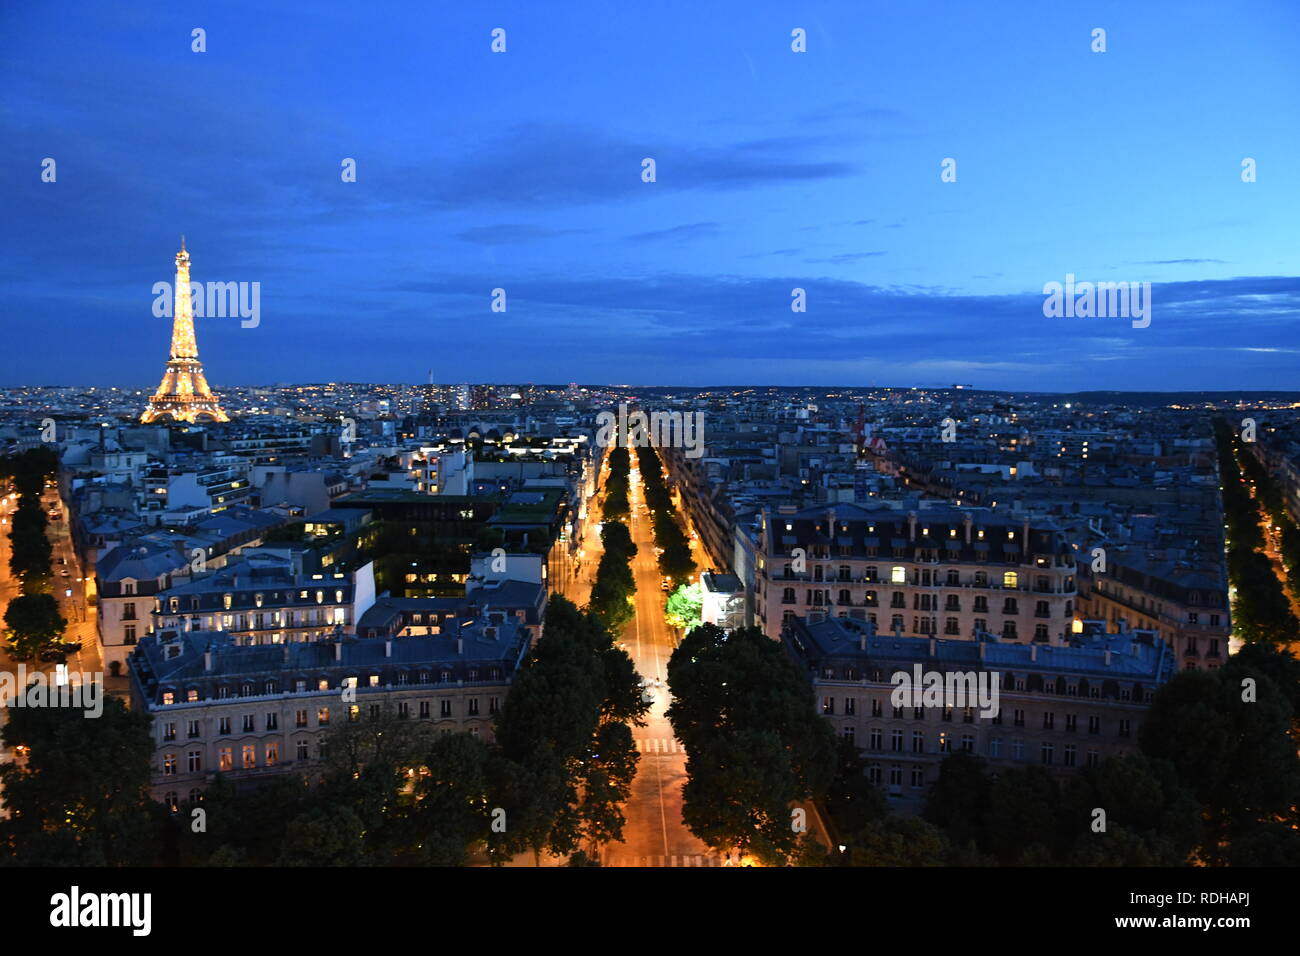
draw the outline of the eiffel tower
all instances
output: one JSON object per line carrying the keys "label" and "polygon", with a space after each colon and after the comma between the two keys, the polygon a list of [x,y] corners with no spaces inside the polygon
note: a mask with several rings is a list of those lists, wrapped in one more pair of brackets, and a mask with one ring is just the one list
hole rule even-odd
{"label": "eiffel tower", "polygon": [[190,258],[182,235],[181,249],[175,257],[176,275],[174,290],[174,318],[169,359],[160,385],[139,420],[145,424],[168,418],[176,422],[196,423],[201,417],[217,422],[228,422],[229,418],[208,385],[199,360],[194,328],[189,269]]}

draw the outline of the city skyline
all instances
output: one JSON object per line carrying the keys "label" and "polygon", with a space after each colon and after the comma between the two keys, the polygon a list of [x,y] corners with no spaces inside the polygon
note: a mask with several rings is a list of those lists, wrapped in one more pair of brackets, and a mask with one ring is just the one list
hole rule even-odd
{"label": "city skyline", "polygon": [[[9,149],[0,199],[25,229],[5,236],[7,339],[0,385],[146,386],[157,374],[171,321],[150,311],[180,233],[188,234],[196,282],[260,282],[263,314],[254,328],[227,317],[195,320],[213,386],[289,382],[452,380],[935,388],[958,382],[1001,392],[1299,390],[1300,266],[1285,240],[1300,209],[1284,173],[1300,156],[1300,133],[1278,120],[1300,91],[1300,73],[1286,49],[1299,15],[1284,4],[1254,4],[1251,17],[1102,5],[1071,13],[1011,4],[994,11],[949,11],[942,37],[906,13],[887,10],[702,10],[674,5],[647,19],[579,5],[554,14],[507,6],[488,13],[410,9],[401,21],[370,23],[340,3],[303,18],[236,5],[223,11],[102,11],[86,3],[55,32],[43,10],[7,10],[0,48],[11,107],[0,119]],[[1134,329],[1126,319],[1045,318],[1042,287],[1074,275],[1081,281],[1151,282],[1152,324]],[[791,312],[792,289],[806,290],[807,312]],[[643,158],[656,159],[656,182],[641,182]],[[1243,158],[1258,163],[1257,182],[1242,182]],[[506,52],[492,53],[492,29],[506,30]],[[507,292],[507,312],[491,311],[494,288]],[[791,50],[794,28],[806,31],[807,53]],[[1094,28],[1106,29],[1107,51],[1092,52]],[[940,179],[946,158],[956,158],[956,182]],[[44,159],[56,160],[56,181],[42,182]],[[346,159],[356,161],[356,182],[340,177]],[[195,27],[204,29],[204,52],[192,50]]]}

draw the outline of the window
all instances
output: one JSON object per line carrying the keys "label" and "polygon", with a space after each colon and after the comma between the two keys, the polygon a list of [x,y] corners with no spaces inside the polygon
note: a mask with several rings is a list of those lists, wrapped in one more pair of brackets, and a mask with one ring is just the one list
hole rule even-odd
{"label": "window", "polygon": [[1100,718],[1097,716],[1089,716],[1088,721],[1088,730],[1089,734],[1100,734]]}
{"label": "window", "polygon": [[177,755],[174,753],[168,753],[164,755],[163,766],[163,771],[164,775],[176,775],[177,771]]}
{"label": "window", "polygon": [[1076,766],[1076,745],[1068,744],[1064,746],[1063,757],[1063,762],[1065,766],[1070,767]]}
{"label": "window", "polygon": [[278,730],[278,713],[267,713],[265,722],[267,731]]}
{"label": "window", "polygon": [[275,741],[270,741],[265,744],[265,765],[269,767],[278,764],[279,744]]}
{"label": "window", "polygon": [[242,748],[242,767],[245,769],[252,769],[256,767],[256,754],[254,745],[244,745]]}
{"label": "window", "polygon": [[939,735],[939,753],[951,753],[951,735],[946,732],[941,732]]}
{"label": "window", "polygon": [[440,701],[440,716],[446,718],[452,716],[452,709],[450,700],[445,699]]}
{"label": "window", "polygon": [[1013,740],[1011,749],[1012,753],[1012,760],[1021,761],[1024,759],[1024,741],[1018,738]]}
{"label": "window", "polygon": [[1075,732],[1077,728],[1077,715],[1071,714],[1066,716],[1066,732]]}
{"label": "window", "polygon": [[989,756],[993,759],[1000,759],[1002,743],[1001,739],[996,737],[989,740]]}
{"label": "window", "polygon": [[306,709],[298,709],[295,714],[295,726],[298,728],[303,728],[308,726],[308,713]]}
{"label": "window", "polygon": [[255,728],[255,714],[246,714],[242,716],[242,731],[245,733],[253,732]]}
{"label": "window", "polygon": [[317,721],[319,726],[327,726],[330,722],[330,711],[328,707],[322,707],[318,709]]}
{"label": "window", "polygon": [[895,730],[891,732],[891,750],[894,752],[903,752],[903,732],[900,730]]}
{"label": "window", "polygon": [[1006,588],[1014,589],[1018,587],[1018,574],[1014,571],[1008,571],[1003,573],[1003,587]]}
{"label": "window", "polygon": [[421,700],[419,708],[419,717],[422,719],[426,719],[430,717],[430,702],[426,700]]}
{"label": "window", "polygon": [[1043,717],[1043,729],[1050,730],[1054,729],[1054,712],[1044,712]]}
{"label": "window", "polygon": [[906,569],[901,566],[895,566],[891,568],[890,584],[906,584]]}
{"label": "window", "polygon": [[218,750],[219,758],[218,765],[220,770],[224,772],[231,771],[233,767],[232,747],[223,747]]}
{"label": "window", "polygon": [[202,752],[198,750],[190,750],[187,755],[187,770],[191,773],[196,773],[201,771],[202,767]]}
{"label": "window", "polygon": [[844,713],[848,716],[854,716],[856,713],[856,698],[845,698],[844,703]]}
{"label": "window", "polygon": [[970,734],[963,734],[961,738],[961,750],[968,753],[973,753],[975,748],[974,737]]}
{"label": "window", "polygon": [[168,809],[173,812],[178,812],[178,794],[174,791],[168,791],[164,796],[164,802]]}
{"label": "window", "polygon": [[174,722],[164,723],[163,730],[163,741],[172,741],[176,739],[176,725]]}
{"label": "window", "polygon": [[359,719],[360,709],[358,705],[353,704],[348,707],[347,713],[349,722],[357,722]]}
{"label": "window", "polygon": [[1129,737],[1131,733],[1131,722],[1127,719],[1121,719],[1119,722],[1118,736],[1123,737]]}
{"label": "window", "polygon": [[911,769],[910,778],[912,788],[918,789],[923,787],[925,782],[924,777],[924,768],[915,767]]}
{"label": "window", "polygon": [[309,744],[307,740],[299,740],[296,745],[296,759],[299,761],[307,761],[309,758]]}
{"label": "window", "polygon": [[201,737],[200,726],[200,722],[197,720],[190,720],[187,724],[187,735],[190,739]]}
{"label": "window", "polygon": [[1043,743],[1040,748],[1041,758],[1041,763],[1045,765],[1051,765],[1054,761],[1054,754],[1055,748],[1053,743]]}
{"label": "window", "polygon": [[479,698],[470,698],[468,701],[468,710],[467,712],[468,716],[479,716]]}
{"label": "window", "polygon": [[[924,753],[924,733],[920,731],[914,731],[912,734],[912,745],[911,749],[913,753]],[[943,735],[940,735],[941,741]]]}
{"label": "window", "polygon": [[852,725],[848,725],[843,728],[843,738],[852,744],[855,740],[855,729]]}
{"label": "window", "polygon": [[871,716],[874,718],[878,718],[882,716],[883,708],[880,700],[872,698],[871,703]]}
{"label": "window", "polygon": [[822,698],[822,713],[825,715],[834,715],[834,697],[827,696]]}
{"label": "window", "polygon": [[1091,768],[1096,768],[1099,764],[1099,752],[1095,749],[1088,749],[1086,757],[1086,765]]}
{"label": "window", "polygon": [[873,727],[870,731],[870,742],[869,746],[872,751],[879,751],[882,749],[882,733],[880,729]]}
{"label": "window", "polygon": [[397,716],[404,719],[409,717],[409,703],[405,701],[399,701],[397,707]]}

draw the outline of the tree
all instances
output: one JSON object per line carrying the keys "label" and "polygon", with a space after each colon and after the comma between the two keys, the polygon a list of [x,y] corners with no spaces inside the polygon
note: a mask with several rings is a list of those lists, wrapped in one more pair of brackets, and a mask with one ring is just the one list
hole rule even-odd
{"label": "tree", "polygon": [[956,751],[941,761],[938,777],[929,790],[923,818],[940,827],[955,844],[963,845],[972,841],[979,846],[987,846],[987,819],[991,804],[992,781],[986,760],[964,751]]}
{"label": "tree", "polygon": [[13,655],[20,660],[30,660],[59,641],[64,633],[67,622],[60,613],[56,599],[51,594],[23,594],[11,600],[5,614],[5,623],[10,632],[9,642]]}
{"label": "tree", "polygon": [[689,752],[683,816],[691,830],[714,849],[747,848],[765,860],[784,862],[799,849],[791,830],[791,802],[824,796],[835,778],[838,744],[828,724],[813,711],[811,686],[779,644],[752,628],[729,632],[708,623],[689,633],[670,658],[668,674],[674,701],[667,713],[676,734]]}
{"label": "tree", "polygon": [[2,737],[7,748],[27,748],[23,764],[9,763],[0,768],[8,819],[0,822],[0,840],[12,861],[20,865],[118,866],[152,864],[157,848],[148,789],[154,746],[148,714],[129,710],[117,698],[106,698],[101,716],[89,720],[80,709],[56,707],[10,709]]}
{"label": "tree", "polygon": [[490,828],[489,764],[491,757],[490,748],[476,736],[466,733],[457,733],[440,737],[433,745],[426,761],[427,773],[416,786],[416,805],[412,816],[424,862],[440,866],[458,866],[464,864],[474,844],[486,840]]}
{"label": "tree", "polygon": [[665,613],[665,620],[670,626],[688,631],[701,624],[702,600],[702,587],[698,582],[679,586],[667,598]]}

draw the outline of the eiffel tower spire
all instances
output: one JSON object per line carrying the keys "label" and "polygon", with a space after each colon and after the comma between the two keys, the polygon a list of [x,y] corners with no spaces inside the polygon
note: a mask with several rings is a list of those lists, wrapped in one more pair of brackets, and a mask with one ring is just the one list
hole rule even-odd
{"label": "eiffel tower spire", "polygon": [[189,270],[190,258],[182,235],[181,250],[175,255],[176,275],[174,290],[174,316],[169,360],[159,387],[141,416],[141,422],[145,424],[167,418],[182,422],[194,423],[203,418],[225,423],[229,418],[208,386],[199,360],[195,335]]}

